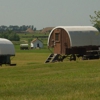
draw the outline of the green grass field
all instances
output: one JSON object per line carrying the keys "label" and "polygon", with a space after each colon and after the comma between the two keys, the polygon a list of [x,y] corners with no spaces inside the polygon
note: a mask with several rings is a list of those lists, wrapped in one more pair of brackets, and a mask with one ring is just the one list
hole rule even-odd
{"label": "green grass field", "polygon": [[46,59],[50,53],[46,50],[41,50],[45,52],[42,52],[38,50],[37,52],[33,50],[33,53],[32,50],[23,50],[23,52],[16,47],[17,50],[16,55],[16,56],[12,58],[12,63],[16,63],[18,65],[14,66],[9,66],[3,65],[0,69],[0,100],[99,100],[100,98],[100,91],[99,87],[100,83],[100,60],[89,60],[83,61],[78,59],[77,61],[73,61],[71,62],[66,59],[62,62],[53,63],[45,64],[44,63]]}
{"label": "green grass field", "polygon": [[[11,57],[11,63],[15,63],[18,65],[14,66],[8,66],[4,65],[1,67],[0,68],[0,100],[100,100],[100,88],[99,90],[100,84],[100,59],[98,60],[88,60],[82,61],[84,60],[77,59],[77,61],[71,61],[71,62],[67,59],[66,59],[62,62],[50,63],[46,64],[44,63],[48,56],[49,56],[50,52],[47,48],[46,45],[46,38],[45,43],[45,47],[41,49],[27,50],[20,50],[19,44],[22,42],[17,42],[16,43],[15,47],[16,53],[15,57]],[[21,38],[21,41],[24,40],[25,40],[25,38]],[[28,41],[28,37],[26,40]],[[24,34],[20,35],[23,36],[23,35]]]}

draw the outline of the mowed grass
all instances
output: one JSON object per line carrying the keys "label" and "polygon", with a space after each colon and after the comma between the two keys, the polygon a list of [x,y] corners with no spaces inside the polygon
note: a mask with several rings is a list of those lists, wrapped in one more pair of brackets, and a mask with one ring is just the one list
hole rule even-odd
{"label": "mowed grass", "polygon": [[47,53],[39,52],[37,53],[33,51],[27,51],[22,53],[22,51],[20,52],[16,52],[16,56],[13,58],[12,56],[12,63],[16,63],[18,65],[14,66],[8,66],[2,65],[4,66],[0,67],[0,100],[100,100],[100,60],[89,60],[83,61],[78,59],[77,61],[73,61],[71,62],[66,59],[64,62],[50,63],[46,64],[44,63],[46,59],[50,53],[46,52]]}

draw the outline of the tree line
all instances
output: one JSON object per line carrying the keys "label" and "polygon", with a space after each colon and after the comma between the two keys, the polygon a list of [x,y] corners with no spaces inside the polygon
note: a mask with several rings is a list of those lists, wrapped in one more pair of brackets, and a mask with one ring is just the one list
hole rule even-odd
{"label": "tree line", "polygon": [[24,32],[29,28],[30,28],[35,31],[36,31],[36,27],[33,26],[35,25],[24,25],[20,26],[16,25],[4,26],[6,25],[1,25],[0,28],[0,32],[8,30],[11,30],[17,32]]}
{"label": "tree line", "polygon": [[11,30],[6,30],[8,31],[0,32],[0,38],[4,38],[8,39],[12,41],[20,41],[20,39],[19,35],[15,32]]}

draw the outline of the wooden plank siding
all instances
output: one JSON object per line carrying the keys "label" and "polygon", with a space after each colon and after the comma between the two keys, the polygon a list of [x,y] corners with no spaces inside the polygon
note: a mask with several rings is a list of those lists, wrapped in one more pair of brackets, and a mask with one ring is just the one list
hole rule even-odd
{"label": "wooden plank siding", "polygon": [[[49,45],[50,47],[54,47],[54,53],[61,54],[65,54],[66,52],[66,48],[69,48],[70,46],[70,40],[68,35],[64,29],[58,28],[59,29],[55,29],[52,33],[50,37]],[[56,34],[60,35],[58,37],[58,40],[56,40],[56,36],[57,36]]]}

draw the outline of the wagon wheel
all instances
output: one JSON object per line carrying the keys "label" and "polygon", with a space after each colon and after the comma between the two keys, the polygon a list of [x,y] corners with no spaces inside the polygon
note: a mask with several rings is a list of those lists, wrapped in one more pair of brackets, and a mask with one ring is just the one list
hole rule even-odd
{"label": "wagon wheel", "polygon": [[72,54],[70,57],[70,61],[74,60],[75,61],[76,61],[76,57],[75,54]]}
{"label": "wagon wheel", "polygon": [[83,55],[82,58],[82,60],[88,60],[89,59],[87,55]]}

